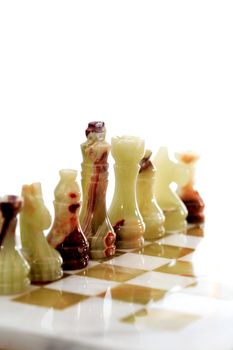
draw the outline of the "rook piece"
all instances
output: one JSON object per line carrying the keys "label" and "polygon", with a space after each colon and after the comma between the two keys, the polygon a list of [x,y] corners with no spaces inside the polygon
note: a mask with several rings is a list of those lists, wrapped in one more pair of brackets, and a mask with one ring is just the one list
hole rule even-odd
{"label": "rook piece", "polygon": [[34,183],[30,185],[24,185],[22,188],[22,196],[24,200],[24,205],[20,215],[20,231],[23,251],[24,251],[31,267],[31,281],[36,282],[45,282],[57,280],[62,277],[63,273],[61,266],[62,264],[62,259],[59,253],[49,245],[44,235],[43,230],[48,229],[51,223],[51,216],[43,201],[41,185],[40,183]]}
{"label": "rook piece", "polygon": [[17,221],[17,215],[21,209],[22,205],[22,198],[15,196],[6,196],[0,199],[0,213],[1,217],[0,240],[0,294],[10,294],[24,292],[28,287],[30,283],[29,274],[30,268],[28,263],[19,250],[15,246],[15,232]]}
{"label": "rook piece", "polygon": [[183,165],[172,161],[169,157],[167,148],[161,147],[158,152],[154,159],[154,162],[157,169],[157,174],[155,182],[155,196],[157,200],[159,205],[163,211],[165,216],[165,228],[166,232],[186,232],[187,224],[186,218],[188,213],[186,208],[184,204],[176,193],[170,187],[172,182],[174,182],[178,185],[182,186],[186,184],[188,180],[188,172]]}
{"label": "rook piece", "polygon": [[106,207],[106,193],[108,182],[108,165],[107,160],[110,149],[110,145],[105,140],[105,136],[106,130],[103,122],[90,122],[86,131],[87,141],[81,145],[81,149],[83,158],[82,169],[82,185],[83,201],[80,216],[80,221],[82,229],[90,244],[90,256],[95,259],[109,257],[115,255],[115,240],[116,236],[108,217]]}
{"label": "rook piece", "polygon": [[144,221],[145,225],[145,231],[144,238],[147,240],[154,240],[158,238],[163,236],[165,232],[164,225],[165,218],[162,211],[158,205],[154,194],[154,190],[156,174],[156,170],[150,159],[152,152],[148,150],[145,153],[145,154],[140,163],[140,168],[137,180],[137,197],[139,209]]}
{"label": "rook piece", "polygon": [[55,189],[55,199],[54,201],[55,217],[53,226],[47,238],[50,244],[59,251],[63,259],[63,270],[73,270],[83,268],[87,266],[89,258],[88,254],[89,248],[88,243],[81,229],[78,218],[78,214],[80,206],[80,190],[77,182],[76,181],[77,171],[68,169],[60,171],[60,181]]}
{"label": "rook piece", "polygon": [[124,136],[120,137],[116,137],[112,138],[112,154],[115,161],[114,169],[115,171],[115,192],[109,212],[110,220],[115,230],[117,242],[117,247],[120,249],[132,249],[141,247],[143,245],[144,241],[143,235],[145,230],[145,225],[139,211],[136,196],[136,184],[139,168],[139,163],[144,153],[144,141],[138,137],[130,136]]}
{"label": "rook piece", "polygon": [[203,223],[205,219],[203,211],[204,211],[204,203],[199,193],[195,188],[195,169],[196,163],[199,158],[198,155],[191,152],[187,152],[185,153],[177,154],[177,158],[181,164],[183,164],[189,171],[190,175],[188,183],[184,186],[178,186],[178,194],[186,206],[188,211],[188,215],[187,219],[188,223],[193,224],[199,224]]}

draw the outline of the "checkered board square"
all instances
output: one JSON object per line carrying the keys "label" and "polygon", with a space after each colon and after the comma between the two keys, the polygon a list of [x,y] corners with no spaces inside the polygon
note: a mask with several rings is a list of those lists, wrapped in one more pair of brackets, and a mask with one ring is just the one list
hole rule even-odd
{"label": "checkered board square", "polygon": [[[192,229],[187,235],[181,234],[167,235],[163,238],[153,242],[147,242],[143,248],[130,251],[119,251],[114,258],[98,261],[90,261],[88,267],[82,270],[66,272],[61,280],[43,285],[35,285],[27,292],[21,295],[1,298],[7,303],[8,310],[20,310],[26,315],[34,315],[35,321],[43,311],[48,317],[49,310],[53,310],[53,317],[56,317],[60,329],[79,329],[85,328],[105,329],[107,323],[109,328],[113,327],[121,331],[125,329],[134,329],[160,331],[179,332],[187,327],[191,327],[201,321],[205,315],[204,309],[197,312],[193,306],[198,298],[209,300],[233,300],[233,289],[199,276],[196,272],[193,260],[198,249],[204,239],[200,233],[200,228]],[[179,300],[190,301],[183,303]],[[27,327],[34,327],[33,323]]]}

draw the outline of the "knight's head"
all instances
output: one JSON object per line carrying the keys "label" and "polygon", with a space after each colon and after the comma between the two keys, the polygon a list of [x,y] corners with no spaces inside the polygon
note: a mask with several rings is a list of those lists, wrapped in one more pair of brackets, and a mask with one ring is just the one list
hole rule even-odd
{"label": "knight's head", "polygon": [[154,162],[157,169],[157,173],[156,175],[157,179],[161,179],[162,183],[170,184],[170,183],[174,182],[179,185],[184,185],[186,184],[188,180],[189,174],[188,170],[181,164],[173,160],[169,157],[169,153],[167,148],[165,147],[161,147],[158,151],[154,159]]}
{"label": "knight's head", "polygon": [[158,181],[160,179],[164,182],[162,183],[170,184],[173,180],[172,181],[172,177],[174,170],[174,165],[173,161],[171,161],[169,157],[168,150],[166,147],[161,147],[158,151],[154,159],[154,163],[157,169],[157,173],[156,176]]}
{"label": "knight's head", "polygon": [[30,185],[24,185],[22,188],[22,196],[24,200],[24,206],[22,211],[22,215],[24,219],[27,223],[32,226],[34,231],[38,231],[43,230],[49,228],[51,222],[51,218],[50,214],[43,201],[41,185],[40,183],[34,183]]}

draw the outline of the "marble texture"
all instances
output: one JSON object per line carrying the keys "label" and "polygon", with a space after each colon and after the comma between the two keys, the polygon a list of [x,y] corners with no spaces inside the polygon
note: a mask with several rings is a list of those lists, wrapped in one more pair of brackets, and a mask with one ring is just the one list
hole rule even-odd
{"label": "marble texture", "polygon": [[[206,257],[211,253],[208,237],[167,235],[162,241],[147,244],[144,250],[136,249],[119,255],[103,262],[92,261],[87,268],[66,272],[61,280],[43,285],[32,285],[28,292],[13,296],[0,296],[1,315],[0,320],[0,349],[31,350],[32,343],[35,350],[62,349],[98,350],[102,349],[117,350],[153,350],[156,343],[159,350],[175,349],[184,350],[188,349],[228,350],[233,347],[232,325],[233,319],[233,284],[230,278],[214,278],[213,270],[208,270]],[[223,254],[218,264],[223,277],[228,271],[223,259]]]}

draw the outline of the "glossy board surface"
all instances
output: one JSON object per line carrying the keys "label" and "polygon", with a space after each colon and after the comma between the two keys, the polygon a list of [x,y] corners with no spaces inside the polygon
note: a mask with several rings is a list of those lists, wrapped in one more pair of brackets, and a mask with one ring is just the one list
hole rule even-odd
{"label": "glossy board surface", "polygon": [[91,261],[86,269],[66,272],[61,280],[43,285],[32,285],[28,292],[8,297],[0,297],[1,316],[0,321],[0,342],[2,347],[8,349],[29,349],[33,340],[35,349],[63,348],[75,349],[78,345],[80,349],[154,349],[155,344],[158,349],[178,348],[185,349],[188,341],[189,349],[229,349],[233,344],[233,337],[230,324],[233,318],[233,285],[226,268],[224,272],[219,261],[219,270],[212,262],[210,238],[201,228],[191,228],[187,234],[168,234],[154,242],[146,242],[144,248],[128,251],[118,251],[115,257],[100,261]]}

